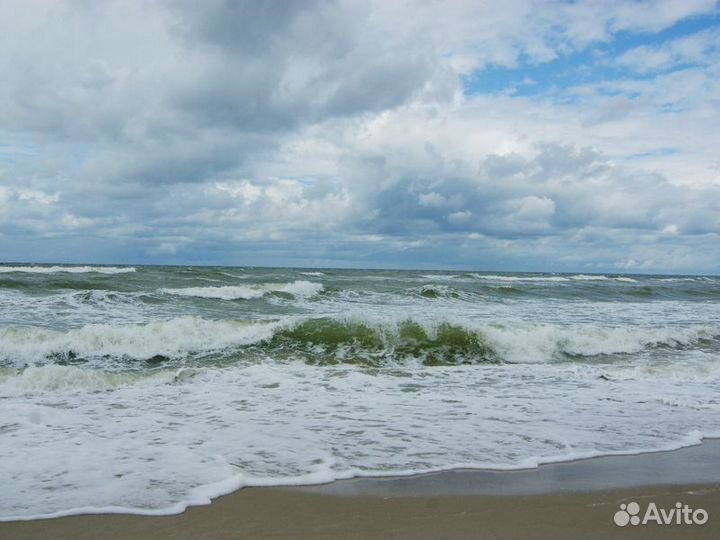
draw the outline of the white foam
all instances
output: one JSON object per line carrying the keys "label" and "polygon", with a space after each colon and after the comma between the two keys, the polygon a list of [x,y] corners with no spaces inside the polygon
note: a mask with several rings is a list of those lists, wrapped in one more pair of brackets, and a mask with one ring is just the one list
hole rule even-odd
{"label": "white foam", "polygon": [[200,287],[178,288],[164,288],[159,290],[159,292],[175,295],[230,300],[259,298],[267,294],[274,292],[284,292],[297,297],[311,297],[323,291],[323,284],[300,280],[288,283],[264,283],[252,285],[242,286]]}
{"label": "white foam", "polygon": [[515,282],[565,282],[570,280],[568,278],[560,276],[530,276],[526,277],[522,276],[509,276],[495,275],[472,273],[472,277],[483,280],[485,280]]}
{"label": "white foam", "polygon": [[510,276],[474,273],[471,276],[477,279],[497,281],[518,282],[557,282],[580,281],[610,281],[629,282],[634,283],[638,281],[635,279],[623,276],[611,277],[603,275],[590,275],[580,274],[568,276]]}
{"label": "white foam", "polygon": [[653,278],[654,281],[665,282],[691,282],[708,281],[712,281],[705,278],[691,277],[679,277],[677,278]]}
{"label": "white foam", "polygon": [[31,366],[21,370],[5,370],[0,373],[0,384],[6,392],[14,393],[68,391],[91,391],[106,390],[141,381],[148,382],[167,382],[173,380],[178,374],[167,372],[154,373],[150,372],[141,373],[135,372],[110,372],[92,369],[83,369],[75,366],[51,365]]}
{"label": "white foam", "polygon": [[173,295],[230,300],[241,299],[250,299],[262,297],[267,291],[249,286],[221,286],[219,287],[198,287],[176,288],[163,288],[158,291],[160,292]]}
{"label": "white foam", "polygon": [[665,345],[670,346],[686,345],[698,342],[701,338],[710,339],[720,335],[720,327],[709,326],[682,328],[609,328],[588,326],[567,327],[551,325],[516,324],[512,325],[491,325],[482,327],[477,330],[487,338],[490,343],[503,359],[514,362],[549,362],[562,353],[571,355],[588,356],[637,353],[651,346]]}
{"label": "white foam", "polygon": [[302,297],[311,297],[316,295],[323,291],[323,284],[300,280],[297,280],[287,284],[279,285],[269,284],[265,287],[269,287],[271,291],[283,292]]}
{"label": "white foam", "polygon": [[34,327],[0,327],[0,358],[12,361],[17,365],[37,362],[53,354],[63,354],[71,351],[80,357],[95,358],[104,356],[146,359],[156,355],[174,356],[194,352],[208,352],[256,342],[271,336],[278,323],[252,323],[228,320],[218,321],[205,320],[197,317],[183,317],[174,319],[144,324],[114,325],[88,325],[64,332]]}
{"label": "white foam", "polygon": [[215,499],[246,487],[283,487],[320,485],[340,480],[368,477],[375,478],[413,476],[447,471],[475,469],[505,471],[517,471],[537,468],[542,465],[582,460],[605,456],[618,456],[665,452],[700,445],[704,439],[717,438],[720,433],[706,435],[696,429],[685,434],[679,434],[677,439],[660,445],[613,451],[583,450],[575,450],[568,448],[565,452],[546,456],[531,456],[520,460],[514,464],[496,463],[484,461],[460,462],[447,466],[415,468],[387,471],[370,471],[355,468],[339,471],[327,466],[319,467],[316,472],[278,478],[236,474],[225,479],[212,483],[190,488],[181,501],[162,508],[149,509],[132,506],[84,506],[46,513],[0,516],[0,522],[37,520],[79,515],[116,514],[129,514],[149,516],[175,515],[183,512],[189,507],[209,504]]}
{"label": "white foam", "polygon": [[[4,439],[5,465],[13,490],[5,494],[0,520],[27,519],[83,513],[125,512],[149,515],[173,514],[244,486],[311,484],[358,476],[406,475],[460,468],[523,469],[546,463],[598,456],[673,449],[699,443],[702,437],[720,432],[720,420],[716,410],[695,410],[657,403],[657,394],[672,400],[697,399],[698,388],[655,377],[650,382],[614,377],[628,368],[620,366],[571,366],[560,364],[414,369],[375,374],[352,366],[313,367],[302,364],[259,364],[202,370],[192,379],[177,378],[146,384],[99,385],[100,392],[82,392],[71,384],[45,385],[41,400],[9,390],[6,384],[0,385],[0,425],[15,435]],[[60,378],[84,377],[71,369]],[[42,489],[52,477],[54,490]],[[598,377],[609,372],[611,382]]]}
{"label": "white foam", "polygon": [[604,275],[591,275],[579,274],[570,276],[570,279],[578,281],[606,281],[610,279],[610,278]]}
{"label": "white foam", "polygon": [[[403,324],[410,320],[420,325],[429,337],[434,337],[441,326],[450,323],[461,327],[470,333],[474,333],[497,352],[501,360],[517,363],[545,363],[557,360],[561,355],[590,356],[638,353],[648,348],[657,346],[680,347],[692,345],[703,339],[717,339],[720,334],[720,325],[697,325],[685,327],[663,327],[657,328],[635,327],[608,327],[591,325],[543,324],[516,321],[511,323],[499,324],[450,317],[444,318],[436,315],[423,318],[410,318],[407,312],[390,315],[385,313],[371,314],[367,309],[344,312],[335,316],[336,320],[351,323],[359,323],[375,328],[380,336],[399,338]],[[451,289],[438,285],[431,287],[442,295],[448,295]],[[392,348],[393,342],[388,342],[388,348]]]}
{"label": "white foam", "polygon": [[421,277],[428,280],[452,280],[457,278],[458,276],[457,275],[441,274],[423,274]]}
{"label": "white foam", "polygon": [[0,273],[32,273],[41,274],[64,273],[91,273],[114,274],[129,273],[136,272],[136,268],[132,267],[118,267],[96,266],[56,266],[0,266]]}
{"label": "white foam", "polygon": [[580,274],[576,275],[570,276],[570,279],[577,281],[615,281],[632,283],[636,283],[638,281],[630,277],[620,276],[610,277],[603,275],[588,275]]}
{"label": "white foam", "polygon": [[325,274],[325,273],[317,271],[313,271],[315,272],[300,272],[300,274],[308,276],[324,276]]}

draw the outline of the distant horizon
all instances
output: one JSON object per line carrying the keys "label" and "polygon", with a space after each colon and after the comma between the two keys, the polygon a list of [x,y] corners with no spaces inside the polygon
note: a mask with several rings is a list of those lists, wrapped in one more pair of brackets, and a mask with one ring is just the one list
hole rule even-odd
{"label": "distant horizon", "polygon": [[127,263],[113,262],[106,263],[92,262],[53,262],[3,261],[0,266],[24,266],[28,267],[37,266],[97,267],[166,267],[171,268],[180,267],[217,268],[245,268],[258,270],[267,269],[302,270],[351,270],[384,271],[433,272],[475,272],[483,274],[542,274],[565,275],[583,275],[638,276],[669,276],[708,277],[715,278],[720,277],[720,274],[698,273],[637,272],[599,271],[577,271],[567,270],[559,271],[486,269],[474,267],[458,268],[423,267],[403,267],[319,266],[260,265],[244,264],[229,264],[137,263],[131,262]]}

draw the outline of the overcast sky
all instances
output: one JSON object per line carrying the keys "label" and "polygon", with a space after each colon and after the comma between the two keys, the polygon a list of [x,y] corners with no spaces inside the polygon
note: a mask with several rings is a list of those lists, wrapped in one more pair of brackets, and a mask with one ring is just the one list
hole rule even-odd
{"label": "overcast sky", "polygon": [[720,4],[713,0],[531,2],[522,0],[421,2],[393,0],[346,2],[147,1],[123,2],[17,0],[0,3],[0,261],[455,268],[540,271],[720,273]]}

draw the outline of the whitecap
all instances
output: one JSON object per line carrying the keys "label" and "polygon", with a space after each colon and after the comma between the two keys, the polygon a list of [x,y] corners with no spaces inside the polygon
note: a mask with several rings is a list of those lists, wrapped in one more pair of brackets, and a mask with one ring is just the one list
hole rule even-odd
{"label": "whitecap", "polygon": [[132,267],[89,266],[0,266],[0,273],[30,273],[41,274],[64,273],[91,273],[112,274],[131,273],[136,272],[136,268]]}
{"label": "whitecap", "polygon": [[175,295],[230,300],[259,298],[273,292],[281,292],[291,294],[297,297],[311,297],[323,291],[323,284],[300,280],[288,283],[265,283],[243,286],[239,285],[233,286],[207,287],[169,288],[161,288],[159,292]]}

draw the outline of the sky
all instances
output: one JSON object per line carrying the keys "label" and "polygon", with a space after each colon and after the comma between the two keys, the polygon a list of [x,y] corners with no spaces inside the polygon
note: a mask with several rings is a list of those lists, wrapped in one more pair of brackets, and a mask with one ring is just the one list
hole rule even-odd
{"label": "sky", "polygon": [[720,274],[720,3],[714,0],[450,1],[255,2],[228,0],[18,1],[0,2],[0,262],[30,262],[477,269],[519,271]]}

